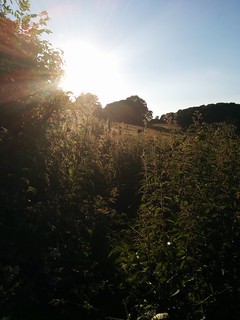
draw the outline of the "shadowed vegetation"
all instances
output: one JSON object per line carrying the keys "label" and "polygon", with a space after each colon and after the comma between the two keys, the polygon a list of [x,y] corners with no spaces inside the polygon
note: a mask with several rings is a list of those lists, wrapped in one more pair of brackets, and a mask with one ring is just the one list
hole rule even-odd
{"label": "shadowed vegetation", "polygon": [[[240,273],[240,208],[239,204],[240,192],[240,142],[233,126],[221,123],[215,124],[200,123],[198,118],[193,118],[193,125],[186,132],[169,128],[163,133],[156,130],[101,119],[102,109],[97,97],[89,93],[83,94],[73,103],[67,94],[56,87],[61,71],[61,55],[40,40],[41,31],[40,26],[45,20],[34,24],[22,5],[28,5],[28,1],[21,1],[19,10],[23,13],[14,21],[9,18],[10,10],[1,0],[1,21],[13,27],[6,30],[6,39],[11,39],[12,30],[18,41],[7,43],[1,47],[1,83],[5,83],[0,94],[0,316],[1,320],[100,319],[149,320],[159,313],[168,313],[171,319],[181,320],[192,319],[222,319],[238,320],[240,315]],[[15,76],[17,68],[42,85],[31,87]],[[19,45],[27,50],[23,59],[8,53],[7,49]],[[32,35],[38,49],[35,53],[22,42]],[[20,29],[25,19],[29,26],[26,30]],[[9,86],[10,82],[14,84],[14,91]]]}

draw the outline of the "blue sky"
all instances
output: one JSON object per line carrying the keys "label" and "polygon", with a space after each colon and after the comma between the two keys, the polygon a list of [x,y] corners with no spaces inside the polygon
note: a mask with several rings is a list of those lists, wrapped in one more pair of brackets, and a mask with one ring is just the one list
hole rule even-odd
{"label": "blue sky", "polygon": [[148,108],[154,112],[154,116],[189,107],[204,104],[222,102],[240,102],[240,0],[71,0],[67,1],[59,0],[42,0],[40,1],[31,1],[31,7],[34,14],[46,9],[51,19],[49,27],[54,33],[48,38],[54,46],[63,49],[65,53],[67,78],[64,84],[64,89],[72,90],[76,96],[85,91],[98,95],[99,99],[103,106],[107,103],[126,98],[131,95],[138,95],[147,102]]}

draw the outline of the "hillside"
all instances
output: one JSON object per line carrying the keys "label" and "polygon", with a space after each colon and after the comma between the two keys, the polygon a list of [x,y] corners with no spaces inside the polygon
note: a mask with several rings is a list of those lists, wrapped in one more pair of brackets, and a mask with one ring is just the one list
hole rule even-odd
{"label": "hillside", "polygon": [[240,104],[232,103],[219,103],[215,104],[202,105],[197,107],[192,107],[185,109],[180,110],[175,113],[169,113],[161,116],[160,123],[165,122],[170,118],[177,122],[182,128],[188,128],[193,122],[194,116],[198,117],[199,121],[207,123],[218,123],[223,122],[234,125],[239,127],[240,123]]}

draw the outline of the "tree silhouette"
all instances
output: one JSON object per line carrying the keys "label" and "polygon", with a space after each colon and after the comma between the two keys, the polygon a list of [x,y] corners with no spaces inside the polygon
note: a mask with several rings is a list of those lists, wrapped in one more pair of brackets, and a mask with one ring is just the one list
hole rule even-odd
{"label": "tree silhouette", "polygon": [[109,119],[112,121],[121,122],[137,125],[141,126],[145,124],[145,121],[147,121],[151,120],[152,116],[152,112],[148,109],[146,101],[136,95],[134,96],[128,97],[127,99],[107,104],[103,111],[104,118]]}
{"label": "tree silhouette", "polygon": [[169,113],[161,116],[161,121],[165,122],[170,117],[176,119],[177,123],[183,128],[187,128],[194,123],[193,121],[197,112],[201,117],[200,121],[211,124],[212,123],[218,123],[223,122],[237,126],[239,129],[240,119],[240,105],[232,102],[230,103],[222,103],[203,105],[197,107],[192,107],[185,109],[179,110],[175,113]]}

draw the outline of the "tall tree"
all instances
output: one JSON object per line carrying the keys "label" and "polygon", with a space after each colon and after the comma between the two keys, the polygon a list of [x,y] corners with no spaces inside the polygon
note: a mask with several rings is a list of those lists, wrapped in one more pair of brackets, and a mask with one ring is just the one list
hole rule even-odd
{"label": "tall tree", "polygon": [[107,104],[104,110],[104,118],[108,118],[112,121],[130,123],[128,124],[140,125],[144,125],[146,120],[147,121],[151,120],[152,116],[152,112],[148,109],[146,101],[136,95],[134,96],[129,97],[125,100],[123,100]]}

